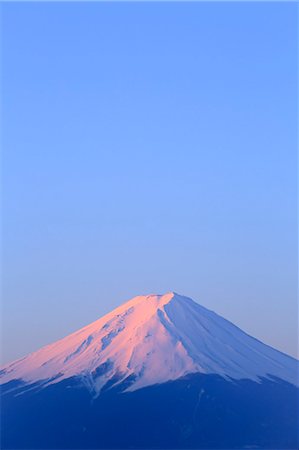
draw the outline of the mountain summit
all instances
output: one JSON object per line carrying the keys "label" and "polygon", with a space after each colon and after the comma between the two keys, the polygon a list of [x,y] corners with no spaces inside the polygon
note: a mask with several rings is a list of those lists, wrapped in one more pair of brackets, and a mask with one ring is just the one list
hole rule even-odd
{"label": "mountain summit", "polygon": [[110,387],[126,381],[126,390],[133,391],[147,386],[159,384],[178,379],[192,373],[209,374],[217,374],[228,380],[248,379],[258,381],[264,378],[272,379],[278,378],[293,384],[298,385],[297,371],[298,361],[264,344],[245,333],[228,321],[189,298],[170,292],[164,295],[137,296],[91,324],[66,337],[4,367],[1,372],[0,383],[4,384],[12,380],[21,380],[27,384],[42,382],[46,386],[73,377],[78,377],[97,396],[108,382]]}

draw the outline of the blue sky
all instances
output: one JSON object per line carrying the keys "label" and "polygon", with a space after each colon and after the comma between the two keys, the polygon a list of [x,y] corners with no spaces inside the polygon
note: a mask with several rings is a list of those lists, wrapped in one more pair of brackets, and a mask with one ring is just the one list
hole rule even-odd
{"label": "blue sky", "polygon": [[134,295],[175,291],[191,297],[229,319],[254,336],[292,355],[296,355],[297,311],[297,271],[296,174],[297,116],[296,5],[289,3],[61,3],[2,4],[3,42],[2,46],[3,146],[3,361],[11,360],[61,337],[94,320]]}

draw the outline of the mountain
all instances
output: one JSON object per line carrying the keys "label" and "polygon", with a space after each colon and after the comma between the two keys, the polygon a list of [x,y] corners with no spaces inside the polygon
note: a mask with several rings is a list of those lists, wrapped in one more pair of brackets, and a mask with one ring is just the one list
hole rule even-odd
{"label": "mountain", "polygon": [[74,333],[2,368],[0,375],[2,390],[2,431],[3,448],[277,448],[298,448],[298,361],[266,345],[245,333],[230,322],[186,297],[171,292],[164,295],[152,295],[135,297],[98,320]]}
{"label": "mountain", "polygon": [[258,381],[260,377],[278,377],[294,384],[298,383],[296,370],[297,362],[293,359],[254,339],[229,322],[190,299],[171,292],[163,295],[138,296],[98,320],[61,340],[4,367],[0,379],[2,384],[15,378],[30,383],[43,380],[48,383],[57,383],[64,379],[74,376],[80,376],[93,392],[99,393],[108,380],[115,379],[118,383],[130,377],[135,377],[128,390],[133,390],[155,384],[177,379],[189,373],[217,374],[229,379],[250,379]]}

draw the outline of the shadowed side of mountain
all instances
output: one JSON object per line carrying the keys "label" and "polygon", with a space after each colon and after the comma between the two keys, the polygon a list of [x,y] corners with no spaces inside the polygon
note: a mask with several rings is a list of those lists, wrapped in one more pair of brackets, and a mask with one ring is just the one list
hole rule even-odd
{"label": "shadowed side of mountain", "polygon": [[29,387],[16,382],[11,382],[6,387],[2,402],[2,448],[7,449],[89,449],[103,448],[177,449],[181,448],[200,449],[228,449],[236,448],[291,449],[298,448],[298,388],[280,379],[263,379],[258,383],[249,379],[229,381],[218,375],[191,374],[181,379],[147,387],[131,392],[126,390],[133,380],[129,378],[111,389],[109,383],[103,388],[100,396],[93,398],[79,378],[74,377],[43,388],[37,384]]}

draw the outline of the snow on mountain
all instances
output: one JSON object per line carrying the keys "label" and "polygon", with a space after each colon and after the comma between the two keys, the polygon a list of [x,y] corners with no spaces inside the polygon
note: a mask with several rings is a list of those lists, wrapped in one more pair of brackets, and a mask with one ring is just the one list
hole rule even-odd
{"label": "snow on mountain", "polygon": [[97,394],[108,381],[119,382],[131,376],[132,382],[127,390],[134,390],[151,385],[177,379],[191,373],[218,374],[228,379],[251,379],[257,381],[262,377],[277,377],[298,386],[298,361],[264,344],[245,333],[231,323],[209,310],[199,305],[189,298],[171,292],[164,295],[152,295],[135,297],[98,320],[74,333],[2,368],[0,379],[1,384],[18,378],[28,383],[43,380],[49,383],[55,383],[73,376],[78,376]]}

